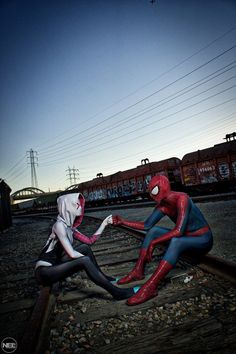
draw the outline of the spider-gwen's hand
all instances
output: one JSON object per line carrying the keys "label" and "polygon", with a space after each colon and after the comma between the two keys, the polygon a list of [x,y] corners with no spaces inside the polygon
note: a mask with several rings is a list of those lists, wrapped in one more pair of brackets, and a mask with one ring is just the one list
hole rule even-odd
{"label": "spider-gwen's hand", "polygon": [[104,226],[109,226],[107,225],[112,224],[112,215],[110,215],[104,219],[102,223]]}
{"label": "spider-gwen's hand", "polygon": [[112,216],[112,223],[114,226],[118,226],[123,224],[123,219],[118,215],[114,215],[116,216]]}

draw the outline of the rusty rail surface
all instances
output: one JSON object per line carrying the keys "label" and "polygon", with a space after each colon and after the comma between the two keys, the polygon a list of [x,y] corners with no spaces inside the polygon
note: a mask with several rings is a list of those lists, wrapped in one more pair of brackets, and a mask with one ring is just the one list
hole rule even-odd
{"label": "rusty rail surface", "polygon": [[48,312],[48,308],[50,303],[51,291],[51,287],[43,287],[40,291],[38,298],[35,305],[23,337],[19,349],[19,354],[32,354],[37,353],[37,349],[39,345],[39,337],[43,330],[43,324],[48,320],[47,316]]}

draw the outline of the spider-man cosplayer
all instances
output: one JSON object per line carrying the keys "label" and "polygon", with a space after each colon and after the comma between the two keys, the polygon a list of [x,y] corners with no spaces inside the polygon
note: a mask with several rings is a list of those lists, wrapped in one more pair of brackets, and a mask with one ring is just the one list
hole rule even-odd
{"label": "spider-man cosplayer", "polygon": [[105,228],[111,221],[111,216],[106,218],[92,237],[87,237],[75,229],[81,224],[83,218],[85,201],[83,195],[79,193],[74,193],[60,196],[57,201],[59,214],[55,223],[52,228],[52,231],[42,251],[36,264],[35,271],[36,279],[40,285],[50,285],[71,275],[81,270],[85,270],[88,276],[93,282],[106,290],[116,299],[125,299],[133,295],[138,288],[119,289],[110,282],[115,280],[114,278],[107,276],[102,272],[97,263],[94,255],[90,247],[86,244],[82,244],[75,250],[72,246],[74,238],[90,243],[94,243],[102,233]]}
{"label": "spider-man cosplayer", "polygon": [[[125,225],[136,229],[148,231],[147,232],[141,248],[138,260],[134,268],[129,274],[118,281],[118,284],[124,284],[144,278],[144,273],[145,263],[151,261],[154,248],[159,244],[165,244],[167,247],[166,251],[156,270],[150,278],[139,290],[136,294],[127,300],[127,305],[134,305],[142,303],[156,296],[157,294],[157,287],[159,283],[176,264],[182,252],[191,250],[197,255],[203,255],[211,250],[213,243],[212,233],[207,222],[199,209],[185,193],[171,191],[169,180],[165,176],[159,175],[152,178],[148,186],[148,190],[152,198],[157,204],[154,210],[145,222],[133,222],[125,220],[118,216],[113,216],[113,225]],[[175,224],[173,229],[154,226],[166,214]]]}

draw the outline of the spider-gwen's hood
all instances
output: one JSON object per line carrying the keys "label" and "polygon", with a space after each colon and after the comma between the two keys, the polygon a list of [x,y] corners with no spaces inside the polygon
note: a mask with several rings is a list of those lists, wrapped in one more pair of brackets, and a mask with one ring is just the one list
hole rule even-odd
{"label": "spider-gwen's hood", "polygon": [[57,200],[58,210],[59,214],[58,218],[65,222],[67,226],[72,227],[76,227],[80,225],[82,221],[84,213],[84,208],[85,200],[82,194],[80,193],[70,193],[72,194],[68,194],[60,196]]}

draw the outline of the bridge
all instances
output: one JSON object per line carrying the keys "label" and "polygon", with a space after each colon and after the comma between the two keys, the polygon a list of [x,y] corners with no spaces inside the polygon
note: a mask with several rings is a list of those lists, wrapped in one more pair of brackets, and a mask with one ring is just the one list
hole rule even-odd
{"label": "bridge", "polygon": [[66,188],[65,191],[74,190],[79,188],[79,184],[75,184],[73,185],[72,185]]}
{"label": "bridge", "polygon": [[21,200],[32,199],[46,193],[42,190],[34,187],[26,187],[11,194],[11,198],[13,202],[17,200]]}

